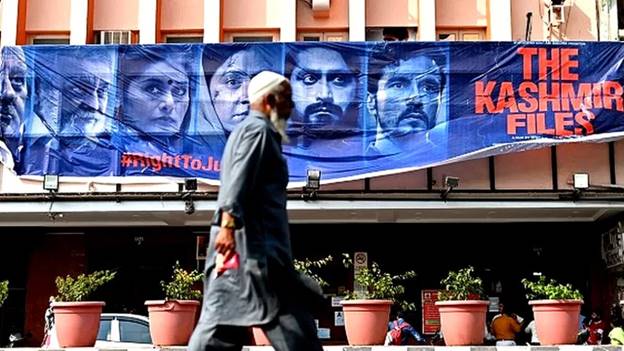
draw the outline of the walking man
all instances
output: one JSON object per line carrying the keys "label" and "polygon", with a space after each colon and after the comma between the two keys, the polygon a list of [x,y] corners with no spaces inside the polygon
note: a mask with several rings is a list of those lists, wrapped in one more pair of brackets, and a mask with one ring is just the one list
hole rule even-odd
{"label": "walking man", "polygon": [[248,339],[249,326],[258,326],[263,329],[276,351],[322,351],[313,319],[305,308],[311,300],[322,294],[318,285],[296,272],[293,266],[286,208],[288,175],[287,164],[281,153],[281,141],[285,136],[286,122],[293,108],[292,93],[289,81],[275,72],[263,71],[251,79],[248,88],[250,115],[234,129],[227,142],[224,152],[220,188],[207,256],[203,307],[199,322],[187,347],[191,351],[222,350],[241,350]]}

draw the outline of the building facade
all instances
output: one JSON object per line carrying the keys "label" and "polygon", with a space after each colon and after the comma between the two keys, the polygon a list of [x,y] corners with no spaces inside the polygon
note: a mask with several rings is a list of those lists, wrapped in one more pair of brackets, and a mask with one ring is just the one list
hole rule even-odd
{"label": "building facade", "polygon": [[[624,141],[598,143],[575,143],[476,159],[411,172],[322,185],[315,199],[301,199],[302,191],[292,189],[289,207],[295,257],[316,257],[343,252],[363,252],[391,270],[415,269],[420,277],[411,289],[411,298],[420,302],[420,290],[434,288],[447,270],[473,264],[484,276],[489,294],[522,302],[519,280],[538,271],[574,283],[584,291],[587,308],[601,310],[605,316],[611,303],[624,297],[624,279],[618,279],[622,261],[604,262],[604,233],[614,230],[624,210],[622,180],[624,176]],[[484,0],[5,0],[0,3],[0,45],[51,45],[325,41],[380,41],[384,27],[407,27],[411,41],[594,41],[619,40],[621,1],[591,0],[565,0],[559,8],[556,1]],[[0,312],[0,341],[16,330],[31,336],[28,343],[35,345],[41,340],[47,297],[54,294],[54,277],[106,268],[119,270],[118,279],[96,296],[107,300],[109,312],[134,311],[144,314],[143,301],[159,297],[159,281],[166,277],[173,262],[180,260],[187,266],[201,266],[204,246],[218,188],[200,182],[196,191],[186,191],[183,179],[162,179],[120,183],[88,179],[60,179],[58,192],[43,191],[41,177],[20,177],[0,167],[0,278],[11,281],[10,298]],[[339,309],[329,307],[319,315],[320,326],[331,330],[330,342],[344,342],[344,331],[334,323],[333,313]],[[590,188],[579,193],[572,183],[574,173],[590,174]],[[332,275],[337,284],[328,293],[339,295],[350,279]],[[448,190],[446,177],[459,178],[459,184]],[[188,211],[189,197],[195,209]]]}

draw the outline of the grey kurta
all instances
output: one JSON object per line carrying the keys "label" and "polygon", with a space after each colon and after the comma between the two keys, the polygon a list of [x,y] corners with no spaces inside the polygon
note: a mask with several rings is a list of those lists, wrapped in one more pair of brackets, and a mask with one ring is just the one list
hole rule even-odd
{"label": "grey kurta", "polygon": [[[213,324],[244,326],[266,324],[275,318],[279,309],[278,292],[273,284],[269,281],[270,271],[276,267],[281,271],[279,275],[287,280],[293,277],[293,283],[298,280],[292,264],[287,214],[286,210],[288,174],[287,165],[281,153],[281,139],[271,122],[260,113],[252,111],[248,117],[233,131],[228,140],[223,154],[221,174],[221,185],[218,198],[218,209],[214,217],[206,263],[206,273],[202,319]],[[216,277],[214,241],[218,232],[222,211],[227,211],[237,219],[236,240],[236,250],[240,256],[241,267],[237,270],[229,270],[219,277]]]}

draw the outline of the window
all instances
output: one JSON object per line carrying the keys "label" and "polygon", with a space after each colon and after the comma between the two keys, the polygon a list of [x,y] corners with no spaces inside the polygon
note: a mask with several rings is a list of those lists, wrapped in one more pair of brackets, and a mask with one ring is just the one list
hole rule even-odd
{"label": "window", "polygon": [[485,39],[485,29],[460,29],[456,30],[437,30],[437,40],[442,41],[480,41]]}
{"label": "window", "polygon": [[272,42],[273,40],[272,36],[234,36],[232,41],[235,42]]}
{"label": "window", "polygon": [[148,343],[151,343],[151,339],[149,329],[147,325],[134,321],[126,320],[121,318],[119,319],[120,335],[120,341],[123,342]]}
{"label": "window", "polygon": [[[366,27],[366,41],[383,41],[383,33],[384,27]],[[417,41],[417,27],[407,27],[409,37],[408,41]],[[404,26],[400,28],[405,28]]]}
{"label": "window", "polygon": [[315,32],[313,33],[298,33],[298,41],[318,41],[335,42],[348,41],[348,32]]}
{"label": "window", "polygon": [[100,320],[100,325],[97,337],[97,340],[110,341],[111,339],[111,320]]}
{"label": "window", "polygon": [[275,31],[267,30],[266,31],[248,32],[224,32],[224,42],[271,42],[279,40],[279,32]]}
{"label": "window", "polygon": [[52,38],[39,37],[35,38],[31,38],[30,44],[34,45],[69,45],[70,43],[70,39],[68,38]]}
{"label": "window", "polygon": [[132,31],[103,31],[95,33],[95,44],[130,44],[134,42],[134,36]]}
{"label": "window", "polygon": [[168,43],[202,43],[203,41],[203,36],[180,36],[168,35],[170,36],[166,36],[165,42]]}

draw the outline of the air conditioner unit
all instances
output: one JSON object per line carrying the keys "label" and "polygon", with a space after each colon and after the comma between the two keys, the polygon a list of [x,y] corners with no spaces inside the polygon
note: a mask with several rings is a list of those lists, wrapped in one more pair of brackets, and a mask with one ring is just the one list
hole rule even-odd
{"label": "air conditioner unit", "polygon": [[131,44],[132,40],[132,31],[100,31],[99,42],[101,44]]}
{"label": "air conditioner unit", "polygon": [[550,19],[552,24],[560,24],[565,22],[565,12],[564,7],[566,6],[562,4],[558,5],[553,4],[550,8]]}
{"label": "air conditioner unit", "polygon": [[330,4],[330,0],[312,0],[312,3],[313,17],[318,18],[325,18],[329,17]]}

